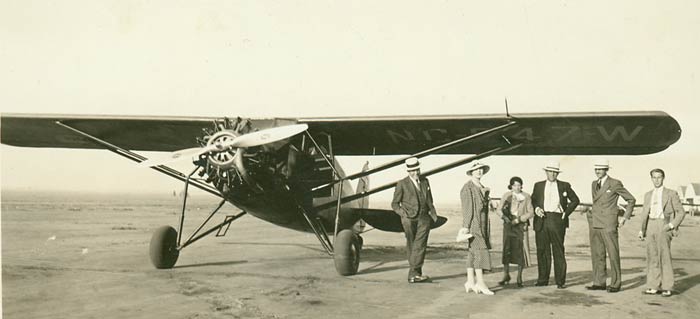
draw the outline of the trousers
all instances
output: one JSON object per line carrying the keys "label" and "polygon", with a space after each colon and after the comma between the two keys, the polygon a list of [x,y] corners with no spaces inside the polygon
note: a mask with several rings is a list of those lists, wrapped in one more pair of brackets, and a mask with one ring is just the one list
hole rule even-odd
{"label": "trousers", "polygon": [[567,264],[565,258],[564,240],[565,232],[564,220],[561,218],[562,214],[558,213],[552,213],[546,212],[542,229],[536,232],[535,239],[536,239],[538,270],[538,283],[548,284],[551,271],[552,259],[554,260],[554,267],[555,281],[557,285],[564,285],[566,281]]}
{"label": "trousers", "polygon": [[421,212],[417,218],[406,218],[402,217],[401,220],[407,244],[406,246],[407,256],[409,267],[408,277],[409,279],[414,276],[422,275],[422,267],[424,262],[430,228],[432,220],[427,212]]}
{"label": "trousers", "polygon": [[611,280],[609,286],[613,288],[621,288],[621,269],[618,238],[618,231],[617,227],[601,228],[597,228],[593,227],[591,230],[590,241],[591,257],[593,269],[593,284],[599,286],[606,286],[606,253],[610,262],[610,274]]}
{"label": "trousers", "polygon": [[653,289],[672,290],[674,283],[673,270],[671,252],[671,231],[663,230],[666,223],[663,218],[652,220],[650,218],[647,228],[647,287]]}

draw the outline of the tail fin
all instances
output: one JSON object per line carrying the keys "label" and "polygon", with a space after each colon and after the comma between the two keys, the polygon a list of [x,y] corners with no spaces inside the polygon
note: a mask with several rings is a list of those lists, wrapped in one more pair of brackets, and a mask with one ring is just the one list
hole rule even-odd
{"label": "tail fin", "polygon": [[[368,191],[370,187],[369,182],[369,176],[364,176],[359,179],[356,190],[356,194]],[[365,196],[357,199],[358,208],[363,209],[369,209],[369,196]],[[356,224],[354,228],[356,232],[360,233],[363,232],[366,226],[366,222],[364,220],[360,219]],[[362,168],[362,172],[369,170],[369,163],[370,162],[366,161]]]}
{"label": "tail fin", "polygon": [[[368,191],[370,187],[369,180],[369,176],[364,176],[359,179],[356,190],[356,194]],[[365,196],[357,200],[359,208],[365,209],[369,207],[369,197]],[[362,172],[369,170],[369,163],[367,160],[362,168]]]}

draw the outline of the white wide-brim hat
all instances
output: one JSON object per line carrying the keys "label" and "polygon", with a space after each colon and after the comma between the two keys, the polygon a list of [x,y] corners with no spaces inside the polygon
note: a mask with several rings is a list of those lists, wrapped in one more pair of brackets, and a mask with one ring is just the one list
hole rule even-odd
{"label": "white wide-brim hat", "polygon": [[559,173],[561,173],[559,162],[549,162],[544,168],[543,166],[543,170],[547,171],[551,171]]}
{"label": "white wide-brim hat", "polygon": [[406,170],[408,171],[412,171],[420,169],[420,163],[417,158],[413,157],[412,157],[405,160]]}
{"label": "white wide-brim hat", "polygon": [[475,162],[471,167],[467,169],[466,173],[467,175],[471,175],[471,172],[477,169],[482,168],[483,170],[483,174],[485,174],[490,170],[490,166],[477,162]]}
{"label": "white wide-brim hat", "polygon": [[594,169],[610,169],[609,161],[606,159],[599,159],[594,162]]}

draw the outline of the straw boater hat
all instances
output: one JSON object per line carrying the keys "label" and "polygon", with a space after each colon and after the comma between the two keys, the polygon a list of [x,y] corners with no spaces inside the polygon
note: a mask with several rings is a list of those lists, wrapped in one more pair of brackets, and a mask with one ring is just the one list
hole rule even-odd
{"label": "straw boater hat", "polygon": [[408,171],[419,170],[420,168],[420,164],[417,158],[413,157],[412,157],[405,160],[406,170]]}
{"label": "straw boater hat", "polygon": [[488,165],[477,162],[475,162],[471,167],[467,169],[466,173],[467,175],[471,175],[471,172],[477,169],[482,168],[483,168],[483,174],[486,174],[490,169],[490,167]]}
{"label": "straw boater hat", "polygon": [[609,169],[611,168],[607,159],[599,159],[594,162],[594,169]]}
{"label": "straw boater hat", "polygon": [[561,173],[559,162],[554,161],[549,163],[542,169],[546,171],[551,171],[559,173]]}

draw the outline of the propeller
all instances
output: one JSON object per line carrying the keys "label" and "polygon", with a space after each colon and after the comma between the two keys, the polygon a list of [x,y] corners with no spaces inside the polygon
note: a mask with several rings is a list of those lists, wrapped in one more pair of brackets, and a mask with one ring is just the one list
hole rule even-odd
{"label": "propeller", "polygon": [[238,136],[232,139],[214,143],[206,146],[179,150],[159,157],[153,157],[137,164],[143,167],[149,167],[171,163],[213,152],[220,152],[235,148],[245,148],[258,146],[283,140],[307,130],[309,126],[306,124],[293,125],[277,127],[262,130]]}

